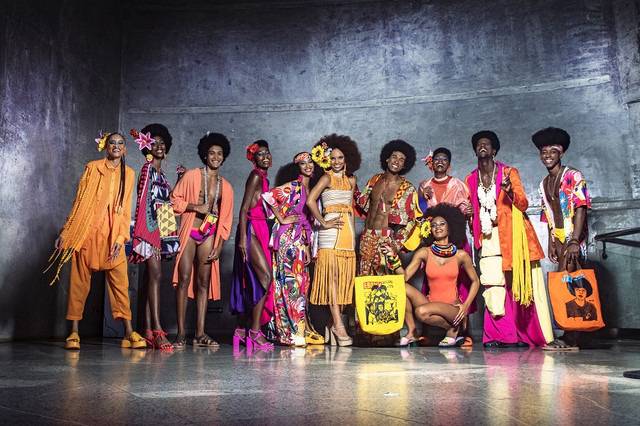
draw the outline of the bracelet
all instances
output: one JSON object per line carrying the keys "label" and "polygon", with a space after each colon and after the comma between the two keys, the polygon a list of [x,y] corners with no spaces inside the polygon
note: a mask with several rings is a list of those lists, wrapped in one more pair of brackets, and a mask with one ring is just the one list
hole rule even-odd
{"label": "bracelet", "polygon": [[580,245],[580,242],[576,239],[572,239],[566,244],[568,245],[575,244]]}

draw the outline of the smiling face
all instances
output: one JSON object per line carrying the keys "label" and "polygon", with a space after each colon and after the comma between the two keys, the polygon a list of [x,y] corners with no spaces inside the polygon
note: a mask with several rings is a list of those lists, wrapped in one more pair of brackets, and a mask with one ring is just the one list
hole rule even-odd
{"label": "smiling face", "polygon": [[540,151],[540,158],[545,167],[549,170],[554,168],[556,165],[560,164],[561,159],[563,155],[557,148],[549,146],[543,146]]}
{"label": "smiling face", "polygon": [[447,221],[443,217],[437,216],[431,220],[431,230],[433,237],[435,241],[440,241],[448,237],[449,234]]}
{"label": "smiling face", "polygon": [[399,174],[403,170],[405,166],[406,156],[405,154],[399,151],[393,151],[392,153],[386,161],[387,166],[387,170],[393,174]]}
{"label": "smiling face", "polygon": [[297,163],[301,174],[305,177],[310,177],[313,175],[314,169],[314,164],[310,157],[309,159],[302,160]]}
{"label": "smiling face", "polygon": [[114,134],[108,137],[106,148],[106,152],[108,160],[114,160],[122,158],[126,153],[125,139],[119,134]]}
{"label": "smiling face", "polygon": [[150,152],[152,156],[156,159],[164,159],[166,154],[166,146],[164,141],[162,137],[158,136],[155,136],[154,139],[155,142],[152,145]]}
{"label": "smiling face", "polygon": [[257,167],[264,169],[268,169],[272,164],[272,157],[268,147],[261,147],[254,153],[254,161]]}
{"label": "smiling face", "polygon": [[490,139],[486,138],[480,138],[477,142],[475,150],[476,155],[478,159],[491,158],[495,156],[496,152]]}
{"label": "smiling face", "polygon": [[445,153],[438,153],[433,157],[432,161],[432,165],[434,173],[446,173],[449,168],[450,163],[449,158]]}
{"label": "smiling face", "polygon": [[217,145],[212,145],[207,152],[206,163],[208,167],[213,170],[217,170],[221,166],[224,161],[224,157],[223,148]]}
{"label": "smiling face", "polygon": [[333,148],[331,152],[330,157],[331,170],[336,173],[342,172],[345,168],[345,159],[344,154],[341,150],[337,148]]}

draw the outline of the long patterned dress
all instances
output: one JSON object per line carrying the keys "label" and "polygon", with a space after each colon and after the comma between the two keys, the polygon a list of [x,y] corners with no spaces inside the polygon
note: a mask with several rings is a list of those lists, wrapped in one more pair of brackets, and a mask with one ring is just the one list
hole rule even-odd
{"label": "long patterned dress", "polygon": [[179,239],[175,230],[165,235],[161,233],[158,215],[159,208],[163,205],[170,205],[171,186],[163,172],[156,169],[151,162],[146,162],[143,166],[140,173],[137,190],[138,195],[137,200],[134,229],[132,237],[132,251],[128,261],[132,263],[140,263],[159,253],[164,259],[170,259],[178,253],[179,247]]}
{"label": "long patterned dress", "polygon": [[296,223],[282,225],[276,222],[272,232],[271,246],[273,250],[273,280],[274,316],[272,322],[273,337],[283,344],[288,345],[293,344],[293,334],[304,338],[304,330],[306,306],[305,295],[309,285],[309,273],[305,261],[305,251],[309,252],[309,246],[312,239],[312,229],[310,221],[311,216],[306,206],[307,194],[301,178],[296,179],[261,195],[265,202],[281,212],[283,217],[297,215],[299,219]]}

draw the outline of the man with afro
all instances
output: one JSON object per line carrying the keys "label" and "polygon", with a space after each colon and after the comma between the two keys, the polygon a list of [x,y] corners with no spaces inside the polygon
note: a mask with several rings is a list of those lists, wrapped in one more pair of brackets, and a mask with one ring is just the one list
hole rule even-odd
{"label": "man with afro", "polygon": [[398,254],[401,250],[406,249],[405,245],[410,233],[415,228],[414,223],[417,213],[417,193],[415,188],[403,175],[410,171],[415,164],[416,156],[415,148],[403,140],[392,140],[383,147],[380,154],[380,162],[383,172],[375,175],[368,181],[362,192],[356,195],[357,206],[366,214],[365,228],[360,237],[360,252],[359,275],[385,275],[395,273],[402,273],[402,267]]}

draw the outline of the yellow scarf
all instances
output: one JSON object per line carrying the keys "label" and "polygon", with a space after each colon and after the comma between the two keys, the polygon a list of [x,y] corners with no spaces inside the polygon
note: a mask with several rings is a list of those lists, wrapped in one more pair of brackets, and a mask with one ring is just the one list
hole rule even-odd
{"label": "yellow scarf", "polygon": [[512,208],[512,239],[513,243],[512,268],[513,278],[512,285],[512,289],[514,300],[524,306],[529,306],[533,301],[533,291],[531,266],[528,243],[525,227],[524,214],[514,205]]}

